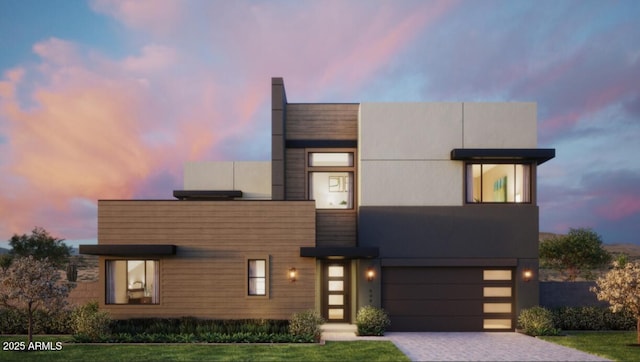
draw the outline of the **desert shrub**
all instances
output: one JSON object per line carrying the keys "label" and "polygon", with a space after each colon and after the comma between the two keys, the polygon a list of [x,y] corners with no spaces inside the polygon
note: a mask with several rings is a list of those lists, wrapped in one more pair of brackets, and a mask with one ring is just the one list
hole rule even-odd
{"label": "desert shrub", "polygon": [[533,336],[554,335],[559,334],[559,330],[555,326],[552,312],[549,310],[539,306],[534,307],[522,310],[518,318],[518,325],[520,329],[522,329],[525,334]]}
{"label": "desert shrub", "polygon": [[359,336],[382,336],[387,328],[390,324],[390,320],[387,314],[383,309],[371,306],[363,306],[358,312],[356,316],[357,332]]}
{"label": "desert shrub", "polygon": [[[70,323],[70,311],[65,308],[60,310],[52,311],[38,310],[34,311],[33,322],[33,333],[42,334],[67,334],[71,332]],[[28,322],[26,315],[19,310],[8,308],[2,308],[0,311],[0,334],[27,334]]]}
{"label": "desert shrub", "polygon": [[289,325],[289,331],[299,342],[315,342],[320,340],[321,334],[321,330],[320,325],[324,323],[323,319],[316,311],[310,310],[294,313],[291,318]]}
{"label": "desert shrub", "polygon": [[67,309],[61,309],[59,310],[51,311],[37,310],[34,314],[34,333],[43,334],[68,334],[72,332],[71,323],[71,310]]}
{"label": "desert shrub", "polygon": [[95,340],[109,333],[109,325],[111,318],[107,312],[99,310],[97,302],[93,301],[77,307],[71,312],[71,325],[74,335],[84,336],[90,339]]}
{"label": "desert shrub", "polygon": [[632,314],[627,311],[623,311],[615,313],[608,308],[604,307],[565,307],[557,308],[552,311],[553,315],[554,323],[557,327],[566,330],[634,330],[636,327],[636,321]]}

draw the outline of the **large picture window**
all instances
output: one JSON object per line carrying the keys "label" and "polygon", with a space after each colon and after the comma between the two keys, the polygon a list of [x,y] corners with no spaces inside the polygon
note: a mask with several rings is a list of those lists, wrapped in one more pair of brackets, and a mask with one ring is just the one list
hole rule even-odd
{"label": "large picture window", "polygon": [[309,175],[308,180],[308,187],[309,199],[316,200],[316,209],[352,209],[354,197],[354,154],[350,152],[314,152],[309,153],[308,164]]}
{"label": "large picture window", "polygon": [[527,164],[489,164],[481,163],[479,164],[467,164],[466,173],[466,186],[467,192],[466,199],[467,203],[531,203],[531,165]]}
{"label": "large picture window", "polygon": [[159,304],[159,262],[156,260],[107,260],[106,265],[106,304]]}

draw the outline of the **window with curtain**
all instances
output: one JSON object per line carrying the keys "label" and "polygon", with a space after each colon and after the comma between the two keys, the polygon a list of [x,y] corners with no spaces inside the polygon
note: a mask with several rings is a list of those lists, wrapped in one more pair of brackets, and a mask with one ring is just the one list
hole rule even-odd
{"label": "window with curtain", "polygon": [[531,164],[513,164],[471,163],[466,165],[466,203],[531,203]]}
{"label": "window with curtain", "polygon": [[105,265],[106,269],[106,304],[159,304],[159,260],[107,260]]}

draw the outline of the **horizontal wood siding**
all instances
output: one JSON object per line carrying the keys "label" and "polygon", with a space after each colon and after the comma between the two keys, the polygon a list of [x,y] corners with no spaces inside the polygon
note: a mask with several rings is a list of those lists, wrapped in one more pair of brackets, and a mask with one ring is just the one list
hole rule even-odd
{"label": "horizontal wood siding", "polygon": [[316,241],[318,247],[355,247],[357,243],[356,240],[356,233],[357,227],[356,223],[357,217],[355,212],[321,210],[316,213]]}
{"label": "horizontal wood siding", "polygon": [[[314,308],[315,298],[315,259],[299,257],[301,246],[315,246],[315,206],[314,202],[252,201],[100,201],[98,209],[98,239],[100,244],[177,244],[177,255],[160,257],[160,305],[105,305],[105,260],[110,259],[125,259],[117,257],[100,257],[101,307],[109,311],[114,318],[194,316],[199,318],[228,319],[261,318],[287,319],[296,311]],[[269,297],[246,297],[246,258],[269,257]],[[298,270],[298,281],[290,282],[287,277],[287,270],[293,267]]]}
{"label": "horizontal wood siding", "polygon": [[288,104],[286,115],[286,140],[357,140],[357,124],[359,104]]}
{"label": "horizontal wood siding", "polygon": [[286,200],[305,200],[307,199],[305,191],[305,168],[306,164],[305,155],[305,149],[286,149]]}

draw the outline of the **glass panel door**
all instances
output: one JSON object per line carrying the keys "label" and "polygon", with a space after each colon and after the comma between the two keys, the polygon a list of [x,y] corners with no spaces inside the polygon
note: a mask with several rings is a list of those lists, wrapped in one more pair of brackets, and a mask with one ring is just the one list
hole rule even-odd
{"label": "glass panel door", "polygon": [[348,263],[344,262],[332,262],[324,264],[323,271],[323,281],[324,285],[323,302],[323,317],[329,322],[348,322],[349,319],[348,274],[349,276]]}

